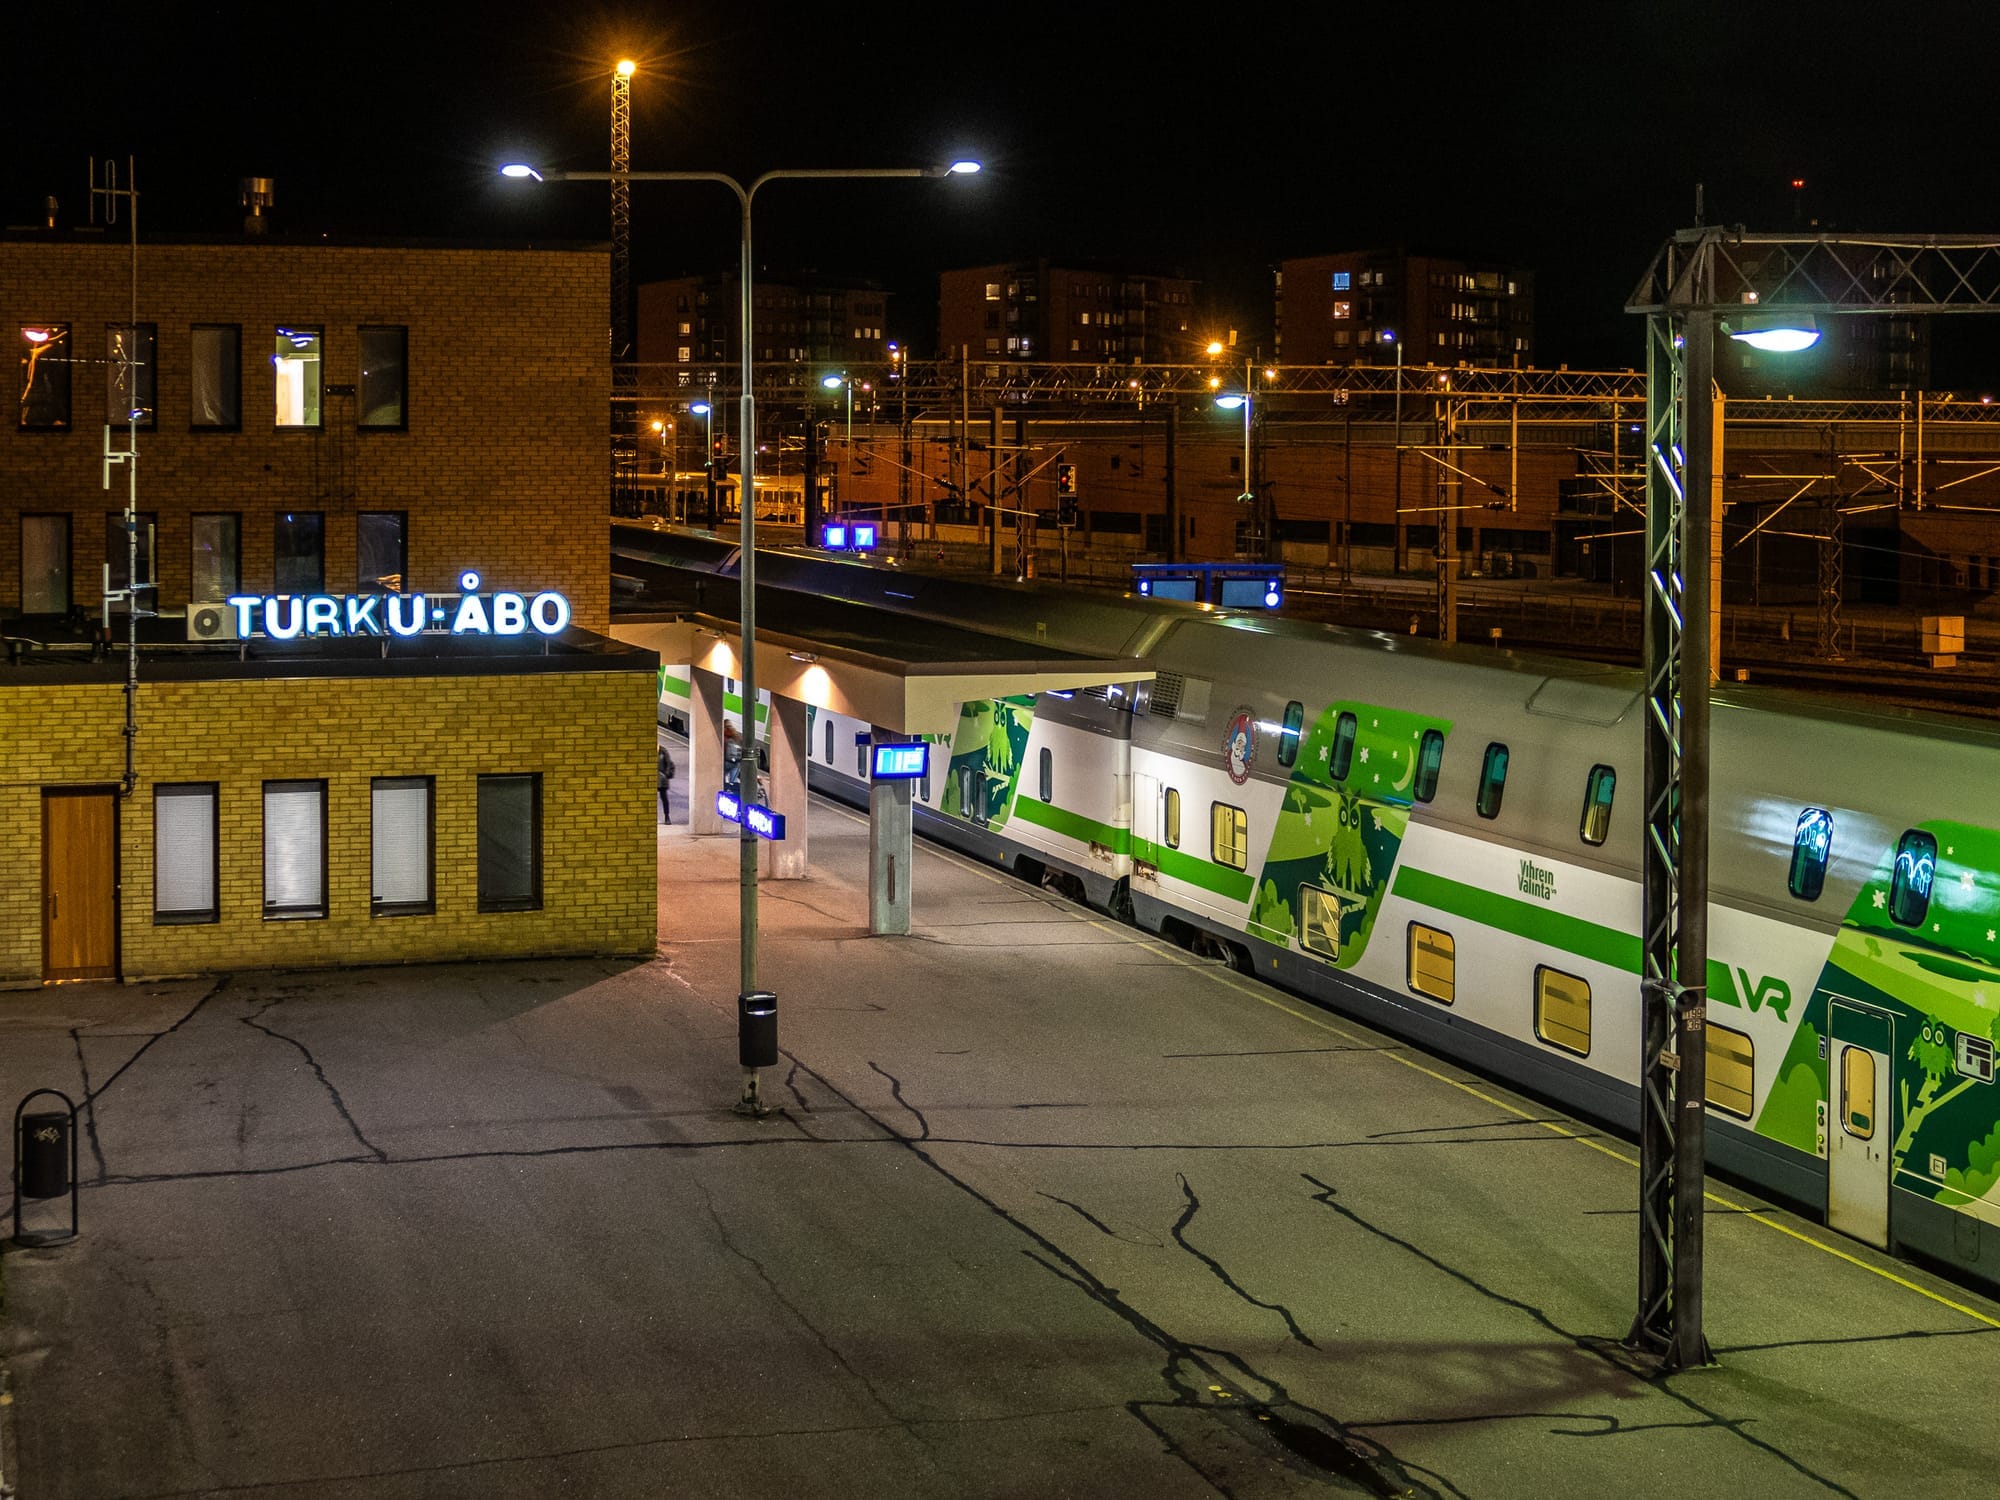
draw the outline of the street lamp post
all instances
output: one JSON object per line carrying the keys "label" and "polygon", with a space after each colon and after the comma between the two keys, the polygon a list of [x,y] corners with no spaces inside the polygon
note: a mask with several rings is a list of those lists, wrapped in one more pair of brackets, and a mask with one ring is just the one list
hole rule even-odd
{"label": "street lamp post", "polygon": [[[846,401],[845,437],[839,487],[836,493],[836,503],[846,506],[851,480],[851,461],[853,418],[853,382],[851,376],[843,372],[839,375],[828,375],[821,380],[821,387],[828,390],[845,389]],[[808,545],[813,545],[813,537],[809,534],[807,538]]]}
{"label": "street lamp post", "polygon": [[1394,397],[1393,486],[1395,541],[1393,563],[1395,572],[1400,575],[1405,559],[1404,539],[1406,535],[1402,507],[1402,427],[1403,341],[1391,330],[1384,330],[1381,336],[1395,346],[1396,370]]}
{"label": "street lamp post", "polygon": [[704,467],[706,491],[706,520],[711,527],[716,523],[716,492],[715,469],[716,457],[714,449],[713,424],[713,405],[708,402],[700,402],[690,405],[689,412],[705,419]]}
{"label": "street lamp post", "polygon": [[[1243,414],[1243,443],[1242,466],[1244,488],[1237,498],[1239,503],[1250,508],[1252,521],[1261,539],[1264,562],[1275,560],[1276,544],[1274,521],[1253,478],[1253,458],[1252,435],[1255,410],[1255,358],[1246,361],[1244,390],[1241,394],[1225,393],[1214,398],[1218,409],[1233,411],[1240,408]],[[1266,369],[1265,375],[1267,390],[1275,375],[1275,369]]]}
{"label": "street lamp post", "polygon": [[[960,160],[939,168],[782,169],[764,172],[746,186],[730,174],[708,171],[605,172],[545,170],[517,162],[500,168],[505,177],[538,181],[709,182],[729,188],[740,205],[740,376],[739,461],[740,503],[739,621],[742,654],[740,670],[744,757],[755,790],[757,693],[755,663],[755,457],[757,450],[754,388],[752,210],[757,193],[769,183],[783,179],[836,180],[905,179],[974,174],[981,170],[978,162]],[[758,923],[757,838],[746,819],[739,828],[739,1029],[744,1025],[745,1008],[756,993]],[[762,1115],[759,1068],[745,1062],[740,1109]]]}

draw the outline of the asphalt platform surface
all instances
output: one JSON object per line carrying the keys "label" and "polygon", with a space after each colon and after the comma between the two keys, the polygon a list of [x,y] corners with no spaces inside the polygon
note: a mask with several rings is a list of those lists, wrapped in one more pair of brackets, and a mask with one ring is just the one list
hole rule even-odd
{"label": "asphalt platform surface", "polygon": [[1718,1365],[1657,1379],[1618,1349],[1634,1308],[1635,1178],[1628,1145],[1369,1031],[946,853],[919,855],[913,936],[867,938],[861,819],[816,800],[810,881],[765,886],[762,981],[780,993],[784,1054],[761,1122],[736,1115],[734,847],[662,826],[661,952],[653,962],[535,963],[247,975],[216,983],[66,987],[0,996],[0,1101],[45,1084],[87,1097],[80,1240],[4,1255],[5,1479],[26,1500],[66,1497],[913,1496],[1379,1496],[1992,1495],[2000,1307],[1720,1185],[1709,1218],[1708,1328]]}

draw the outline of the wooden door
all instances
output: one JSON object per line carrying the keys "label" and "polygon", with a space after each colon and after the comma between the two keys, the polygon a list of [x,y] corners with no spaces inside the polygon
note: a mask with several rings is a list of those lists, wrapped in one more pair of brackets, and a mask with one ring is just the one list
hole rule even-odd
{"label": "wooden door", "polygon": [[45,981],[117,977],[116,796],[111,789],[45,790],[43,802],[43,936]]}

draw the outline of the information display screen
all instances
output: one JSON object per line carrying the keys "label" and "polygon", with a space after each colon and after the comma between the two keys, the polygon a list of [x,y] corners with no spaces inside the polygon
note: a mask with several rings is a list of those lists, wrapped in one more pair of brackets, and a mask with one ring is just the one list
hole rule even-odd
{"label": "information display screen", "polygon": [[927,775],[929,743],[925,742],[876,744],[872,753],[872,780],[915,780]]}

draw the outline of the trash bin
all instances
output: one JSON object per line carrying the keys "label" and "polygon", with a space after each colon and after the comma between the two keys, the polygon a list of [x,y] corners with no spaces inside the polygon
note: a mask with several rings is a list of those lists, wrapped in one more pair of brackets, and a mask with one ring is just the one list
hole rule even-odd
{"label": "trash bin", "polygon": [[63,1196],[70,1191],[71,1117],[67,1112],[48,1111],[22,1115],[19,1120],[21,1173],[20,1194],[24,1199],[41,1200]]}
{"label": "trash bin", "polygon": [[774,992],[758,991],[739,995],[739,1063],[747,1068],[773,1067],[778,1061],[777,1036],[777,998]]}

